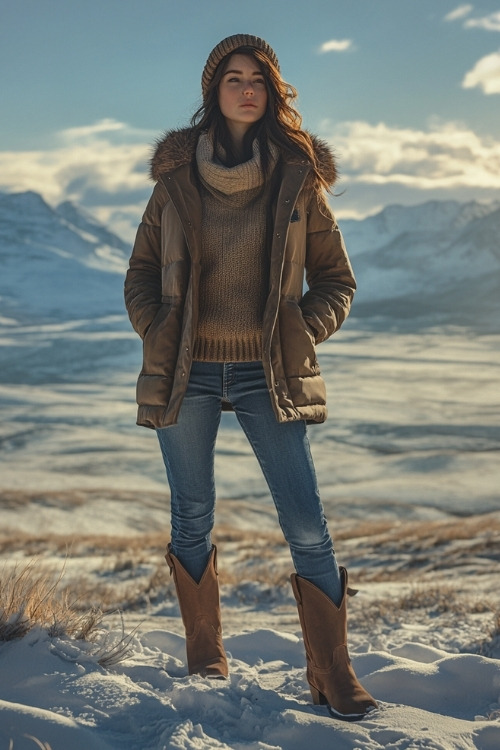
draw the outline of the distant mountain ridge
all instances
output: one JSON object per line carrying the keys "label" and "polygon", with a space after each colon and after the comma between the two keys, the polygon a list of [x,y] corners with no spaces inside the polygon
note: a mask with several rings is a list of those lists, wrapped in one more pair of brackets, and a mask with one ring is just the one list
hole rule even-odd
{"label": "distant mountain ridge", "polygon": [[[390,205],[377,214],[360,221],[339,221],[354,268],[358,285],[351,316],[366,325],[392,327],[446,325],[470,325],[485,329],[495,328],[500,310],[500,201],[487,204],[477,202],[432,201],[414,206]],[[123,280],[131,247],[76,204],[65,201],[53,209],[35,192],[0,194],[0,317],[14,321],[58,321],[125,313],[123,303]]]}
{"label": "distant mountain ridge", "polygon": [[469,325],[496,330],[500,304],[500,201],[486,204],[477,202],[461,203],[454,201],[432,201],[414,206],[388,206],[379,213],[360,221],[347,220],[340,223],[359,284],[351,316],[365,320],[377,320],[385,325],[419,325],[446,324]]}
{"label": "distant mountain ridge", "polygon": [[80,208],[68,202],[63,203],[55,209],[50,207],[39,194],[31,191],[23,193],[0,194],[0,260],[2,271],[0,277],[0,313],[2,317],[22,321],[36,319],[40,322],[123,313],[123,278],[130,249],[128,245]]}
{"label": "distant mountain ridge", "polygon": [[500,209],[500,199],[496,202],[482,203],[474,201],[465,203],[450,200],[442,201],[434,200],[411,206],[405,206],[396,204],[387,206],[379,212],[362,220],[345,219],[341,223],[343,232],[348,234],[353,242],[352,254],[373,250],[392,241],[404,232],[418,232],[426,229],[438,233],[459,233],[472,222],[488,217]]}
{"label": "distant mountain ridge", "polygon": [[56,214],[66,220],[70,226],[85,233],[91,243],[96,241],[100,244],[106,245],[128,255],[130,249],[129,245],[103,225],[84,209],[76,205],[70,201],[64,201],[57,205],[55,209]]}

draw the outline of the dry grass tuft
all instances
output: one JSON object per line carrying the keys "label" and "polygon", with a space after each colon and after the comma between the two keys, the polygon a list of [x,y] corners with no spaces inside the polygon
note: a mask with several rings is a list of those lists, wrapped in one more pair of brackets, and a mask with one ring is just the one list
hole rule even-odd
{"label": "dry grass tuft", "polygon": [[400,610],[404,611],[421,610],[431,613],[438,614],[451,611],[458,612],[463,612],[464,603],[456,597],[456,593],[450,586],[434,586],[421,584],[412,587],[409,593],[404,594],[396,601],[396,607]]}
{"label": "dry grass tuft", "polygon": [[68,635],[77,639],[86,640],[100,626],[103,614],[96,607],[82,614],[72,607],[67,590],[61,593],[59,587],[64,571],[56,577],[43,569],[36,570],[37,561],[33,560],[21,568],[17,566],[10,570],[4,570],[0,575],[0,640],[4,641],[22,637],[37,625],[46,629],[50,636]]}
{"label": "dry grass tuft", "polygon": [[129,646],[135,631],[126,635],[122,624],[122,634],[118,641],[102,626],[104,614],[100,608],[94,607],[82,612],[75,604],[79,599],[71,593],[70,588],[61,589],[60,584],[64,574],[64,569],[57,575],[39,566],[39,562],[35,559],[27,563],[24,567],[16,566],[9,570],[5,568],[0,574],[0,641],[9,641],[23,637],[36,627],[46,630],[50,637],[69,637],[76,640],[87,641],[96,645],[91,654],[101,666],[109,666],[123,660],[130,654]]}
{"label": "dry grass tuft", "polygon": [[397,603],[397,607],[404,611],[419,609],[435,614],[439,614],[449,612],[457,614],[480,614],[492,611],[492,606],[483,600],[468,596],[462,596],[460,592],[451,586],[444,585],[432,586],[421,584],[413,587],[409,593],[400,597]]}

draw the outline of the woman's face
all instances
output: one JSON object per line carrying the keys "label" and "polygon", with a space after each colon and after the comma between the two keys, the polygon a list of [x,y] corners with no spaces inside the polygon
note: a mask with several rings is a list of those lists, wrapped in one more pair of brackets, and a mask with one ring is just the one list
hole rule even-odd
{"label": "woman's face", "polygon": [[268,96],[264,77],[260,68],[253,58],[243,54],[234,53],[228,60],[218,89],[218,99],[219,107],[226,120],[230,132],[242,135],[256,122],[262,118],[266,111]]}

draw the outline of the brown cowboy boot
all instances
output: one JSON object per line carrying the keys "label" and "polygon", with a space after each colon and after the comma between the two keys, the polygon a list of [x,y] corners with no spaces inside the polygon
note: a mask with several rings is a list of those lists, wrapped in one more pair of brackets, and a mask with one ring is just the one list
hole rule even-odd
{"label": "brown cowboy boot", "polygon": [[306,653],[307,665],[307,678],[314,704],[327,705],[332,716],[347,721],[355,721],[364,717],[369,710],[378,707],[376,702],[358,681],[353,669],[347,647],[346,601],[348,577],[345,568],[340,568],[343,591],[342,602],[338,608],[330,598],[311,582],[295,574],[291,575],[291,582],[298,609]]}
{"label": "brown cowboy boot", "polygon": [[226,656],[222,641],[222,631],[216,561],[216,546],[212,548],[206,568],[199,583],[196,583],[183,567],[177,557],[172,554],[169,544],[165,558],[173,575],[186,636],[186,646],[188,669],[189,674],[199,674],[205,677],[225,679],[228,675],[228,668]]}

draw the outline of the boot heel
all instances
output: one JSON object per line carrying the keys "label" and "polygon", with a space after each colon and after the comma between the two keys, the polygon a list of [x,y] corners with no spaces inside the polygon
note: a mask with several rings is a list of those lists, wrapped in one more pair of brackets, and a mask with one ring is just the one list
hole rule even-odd
{"label": "boot heel", "polygon": [[327,700],[323,694],[316,688],[310,684],[310,690],[312,697],[314,705],[327,705]]}

